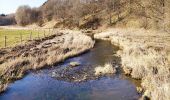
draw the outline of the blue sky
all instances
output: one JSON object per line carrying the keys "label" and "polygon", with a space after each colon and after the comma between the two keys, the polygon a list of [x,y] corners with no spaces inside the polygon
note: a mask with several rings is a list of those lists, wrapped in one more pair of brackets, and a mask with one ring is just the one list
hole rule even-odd
{"label": "blue sky", "polygon": [[7,14],[12,13],[14,13],[17,9],[19,6],[24,5],[29,5],[31,7],[38,7],[44,3],[44,2],[48,0],[0,0],[0,14],[3,13]]}

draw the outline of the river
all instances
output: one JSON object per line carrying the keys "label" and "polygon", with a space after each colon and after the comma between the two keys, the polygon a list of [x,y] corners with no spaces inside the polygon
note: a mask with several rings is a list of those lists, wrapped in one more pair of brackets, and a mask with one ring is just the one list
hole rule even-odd
{"label": "river", "polygon": [[[85,81],[81,82],[77,82],[67,81],[67,79],[60,79],[52,77],[52,73],[59,69],[63,68],[68,67],[70,62],[78,62],[81,64],[77,67],[76,71],[77,70],[86,66],[93,66],[104,65],[104,64],[109,62],[114,64],[114,66],[119,66],[120,61],[121,63],[120,58],[119,58],[113,55],[118,49],[117,47],[112,45],[110,42],[106,41],[97,40],[94,48],[87,52],[81,55],[65,60],[64,62],[50,68],[44,69],[38,71],[30,72],[23,78],[9,85],[9,86],[6,92],[2,93],[0,96],[0,100],[135,100],[139,98],[140,96],[137,92],[135,87],[140,84],[139,83],[139,82],[128,77],[123,74],[121,70],[119,70],[116,74],[107,76],[103,76],[99,78],[95,79],[91,78]],[[74,71],[71,72],[74,74]]]}

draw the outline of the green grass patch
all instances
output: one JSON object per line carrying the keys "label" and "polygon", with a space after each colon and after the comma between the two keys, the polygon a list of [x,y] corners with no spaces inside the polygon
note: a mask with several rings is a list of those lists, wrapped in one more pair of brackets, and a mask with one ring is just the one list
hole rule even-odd
{"label": "green grass patch", "polygon": [[[8,47],[12,47],[17,45],[23,43],[25,43],[29,40],[32,39],[36,39],[41,38],[45,36],[49,35],[49,30],[20,30],[4,29],[0,29],[0,48],[4,48],[5,46],[5,35],[6,37],[6,46]],[[21,41],[21,36],[22,38],[22,42]]]}

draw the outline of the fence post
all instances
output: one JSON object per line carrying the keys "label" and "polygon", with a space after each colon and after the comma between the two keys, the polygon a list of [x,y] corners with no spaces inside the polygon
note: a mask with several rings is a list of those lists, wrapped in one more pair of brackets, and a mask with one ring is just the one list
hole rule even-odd
{"label": "fence post", "polygon": [[30,36],[30,40],[32,40],[32,32],[31,30]]}
{"label": "fence post", "polygon": [[20,32],[20,41],[22,45],[22,34]]}
{"label": "fence post", "polygon": [[5,49],[7,46],[7,37],[6,34],[4,40],[5,38]]}
{"label": "fence post", "polygon": [[39,33],[39,29],[38,32],[38,39],[40,39]]}
{"label": "fence post", "polygon": [[50,32],[50,27],[49,30],[49,35],[51,35]]}
{"label": "fence post", "polygon": [[45,30],[44,31],[44,39],[46,37]]}

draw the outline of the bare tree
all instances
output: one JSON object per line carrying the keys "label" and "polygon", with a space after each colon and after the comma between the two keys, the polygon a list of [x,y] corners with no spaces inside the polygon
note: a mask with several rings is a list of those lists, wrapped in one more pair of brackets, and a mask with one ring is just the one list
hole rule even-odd
{"label": "bare tree", "polygon": [[115,5],[115,1],[113,0],[107,0],[106,2],[105,0],[106,10],[109,15],[109,24],[112,24],[112,13]]}
{"label": "bare tree", "polygon": [[[170,24],[169,20],[170,18],[170,0],[49,0],[43,4],[39,9],[35,8],[32,9],[28,6],[23,6],[19,7],[16,13],[16,19],[18,24],[23,25],[30,24],[34,22],[40,22],[41,24],[44,22],[52,20],[58,20],[64,23],[70,23],[79,26],[80,22],[82,22],[82,20],[86,20],[86,22],[88,22],[87,17],[92,21],[89,22],[93,23],[92,19],[98,18],[104,20],[109,20],[109,24],[112,24],[114,16],[116,17],[116,22],[120,22],[122,18],[123,19],[129,16],[132,16],[136,18],[145,18],[145,23],[144,28],[155,26],[154,25],[164,29]],[[94,17],[93,18],[89,18],[90,17]]]}
{"label": "bare tree", "polygon": [[17,24],[25,26],[24,25],[30,24],[31,20],[31,8],[28,6],[20,6],[17,10],[15,18],[17,23]]}

